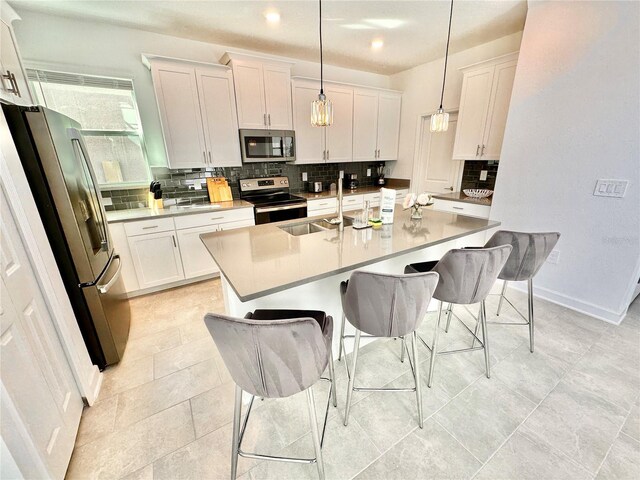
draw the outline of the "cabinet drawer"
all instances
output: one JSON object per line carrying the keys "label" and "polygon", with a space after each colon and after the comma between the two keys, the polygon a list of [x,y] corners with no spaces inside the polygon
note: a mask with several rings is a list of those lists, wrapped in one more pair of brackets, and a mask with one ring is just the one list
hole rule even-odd
{"label": "cabinet drawer", "polygon": [[180,216],[175,218],[175,226],[178,230],[182,229],[226,223],[238,221],[254,220],[253,208],[241,208],[239,209],[227,210],[218,212],[214,211],[203,213],[193,214]]}
{"label": "cabinet drawer", "polygon": [[348,196],[343,198],[343,210],[347,211],[358,210],[363,208],[363,195],[354,195]]}
{"label": "cabinet drawer", "polygon": [[162,232],[174,230],[174,218],[157,218],[159,219],[154,219],[125,223],[125,230],[128,237],[145,234]]}
{"label": "cabinet drawer", "polygon": [[218,226],[218,230],[221,231],[229,230],[246,227],[255,225],[255,220],[252,218],[248,220],[242,220],[231,222],[225,223]]}
{"label": "cabinet drawer", "polygon": [[334,208],[327,208],[323,209],[319,209],[311,211],[308,210],[308,217],[313,217],[320,216],[326,218],[332,218],[336,216],[336,209]]}
{"label": "cabinet drawer", "polygon": [[409,189],[402,189],[396,191],[396,203],[403,203],[404,199],[409,192]]}
{"label": "cabinet drawer", "polygon": [[433,209],[453,213],[484,218],[489,218],[491,206],[486,205],[479,205],[460,202],[438,199],[434,199]]}
{"label": "cabinet drawer", "polygon": [[310,200],[307,201],[307,208],[308,212],[312,212],[318,210],[326,210],[331,209],[335,210],[337,206],[337,199],[334,197],[331,198]]}
{"label": "cabinet drawer", "polygon": [[364,207],[364,202],[369,201],[371,207],[376,207],[380,205],[381,194],[379,193],[372,193],[368,194],[365,194],[363,198],[363,205]]}

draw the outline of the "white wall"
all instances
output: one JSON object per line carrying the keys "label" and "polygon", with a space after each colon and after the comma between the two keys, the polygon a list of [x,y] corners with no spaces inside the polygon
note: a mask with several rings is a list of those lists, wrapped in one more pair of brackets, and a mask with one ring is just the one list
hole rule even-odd
{"label": "white wall", "polygon": [[[546,264],[535,279],[537,294],[616,323],[626,310],[633,282],[638,282],[640,215],[639,181],[640,177],[640,5],[636,2],[558,2],[532,1],[530,5],[522,42],[492,209],[492,217],[503,222],[503,228],[528,231],[560,231],[562,235],[557,248],[561,253],[558,265]],[[625,199],[617,199],[592,196],[597,178],[628,179],[630,183]]]}
{"label": "white wall", "polygon": [[[232,47],[201,42],[115,26],[110,24],[77,20],[25,11],[18,8],[17,12],[23,19],[14,23],[17,38],[23,58],[27,66],[47,67],[70,72],[132,78],[142,122],[150,164],[163,166],[167,164],[156,101],[154,96],[150,72],[141,63],[141,52],[214,63],[218,63],[223,54],[228,50],[241,51]],[[325,77],[330,80],[387,88],[391,85],[388,76],[327,65],[325,69]],[[306,61],[296,61],[291,74],[319,78],[319,64]]]}
{"label": "white wall", "polygon": [[[416,141],[416,130],[420,116],[433,113],[439,106],[441,93],[444,58],[409,69],[391,76],[391,84],[392,88],[403,91],[400,135],[399,158],[397,162],[390,164],[392,177],[410,179],[412,174]],[[448,63],[447,78],[443,107],[448,110],[457,110],[459,106],[462,83],[462,73],[457,69],[479,62],[519,50],[522,33],[518,32],[479,46],[450,55]]]}

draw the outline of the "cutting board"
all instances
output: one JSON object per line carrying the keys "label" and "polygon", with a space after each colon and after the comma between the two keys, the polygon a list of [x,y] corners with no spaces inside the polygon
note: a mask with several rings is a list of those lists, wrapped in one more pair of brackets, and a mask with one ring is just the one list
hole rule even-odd
{"label": "cutting board", "polygon": [[211,203],[215,203],[233,200],[231,189],[225,177],[208,177],[207,180],[207,187],[208,191],[209,199]]}

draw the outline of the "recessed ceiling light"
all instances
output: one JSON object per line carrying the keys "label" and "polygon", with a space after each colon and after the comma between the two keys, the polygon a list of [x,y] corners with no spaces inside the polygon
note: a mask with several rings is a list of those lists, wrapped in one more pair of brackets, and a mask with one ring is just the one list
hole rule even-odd
{"label": "recessed ceiling light", "polygon": [[375,50],[383,47],[384,43],[382,39],[374,39],[371,43],[371,48]]}
{"label": "recessed ceiling light", "polygon": [[267,21],[267,22],[272,24],[276,24],[280,22],[280,16],[279,12],[272,10],[268,11],[264,14]]}

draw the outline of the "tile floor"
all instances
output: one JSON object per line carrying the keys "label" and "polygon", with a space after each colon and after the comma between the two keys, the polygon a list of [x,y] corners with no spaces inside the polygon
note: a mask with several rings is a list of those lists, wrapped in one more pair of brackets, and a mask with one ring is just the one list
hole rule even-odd
{"label": "tile floor", "polygon": [[[331,408],[324,450],[327,479],[475,478],[480,479],[640,479],[640,302],[636,302],[621,326],[610,325],[543,301],[536,301],[536,353],[529,354],[527,327],[489,325],[492,379],[485,378],[482,352],[438,357],[433,388],[424,388],[425,429],[418,429],[414,393],[355,393],[349,427],[342,426],[347,377],[340,362],[336,365],[339,408]],[[84,412],[67,478],[187,479],[229,478],[233,383],[201,319],[207,311],[224,311],[219,281],[213,280],[131,300],[131,337],[123,362],[106,370],[99,402]],[[304,394],[280,400],[257,401],[242,447],[273,454],[313,456]],[[409,364],[399,362],[399,341],[390,340],[374,342],[363,349],[359,361],[357,383],[372,386],[412,386]],[[239,459],[240,480],[316,478],[316,467]],[[441,348],[468,345],[467,330],[454,321],[448,334],[441,333]],[[328,388],[323,383],[315,387],[320,419]],[[429,342],[436,316],[430,313],[420,330]],[[509,297],[525,311],[525,295],[510,290]],[[427,350],[420,347],[422,373],[429,369]],[[489,297],[487,311],[495,312],[497,298]],[[516,319],[508,307],[500,317]],[[461,308],[458,315],[470,319]]]}

